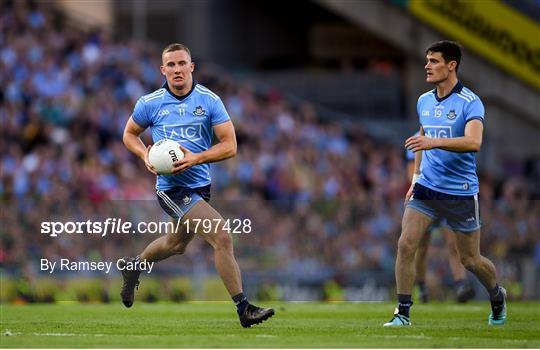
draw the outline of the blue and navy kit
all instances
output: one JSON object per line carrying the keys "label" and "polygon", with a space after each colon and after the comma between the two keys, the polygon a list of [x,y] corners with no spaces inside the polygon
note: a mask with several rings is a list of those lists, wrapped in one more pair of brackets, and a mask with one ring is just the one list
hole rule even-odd
{"label": "blue and navy kit", "polygon": [[[423,150],[420,176],[414,187],[412,196],[407,206],[423,213],[434,220],[445,220],[452,229],[457,232],[473,232],[479,229],[481,225],[478,198],[479,185],[476,171],[475,152],[464,153],[454,152],[439,149]],[[420,96],[417,105],[417,111],[426,136],[436,138],[452,138],[464,136],[466,123],[475,119],[484,120],[484,108],[479,98],[468,89],[458,82],[449,95],[439,99],[436,94],[436,89]]]}
{"label": "blue and navy kit", "polygon": [[[186,96],[176,96],[168,88],[167,84],[150,94],[141,97],[136,103],[132,117],[137,124],[144,128],[150,127],[154,144],[161,139],[171,139],[178,142],[184,147],[195,153],[206,151],[212,146],[213,126],[229,121],[230,118],[220,98],[209,89],[194,81],[191,91]],[[164,191],[179,187],[188,188],[197,188],[211,185],[210,164],[198,164],[177,175],[158,175],[156,186],[156,191]]]}
{"label": "blue and navy kit", "polygon": [[[464,136],[466,123],[475,119],[484,120],[484,106],[478,96],[458,82],[450,94],[442,98],[438,98],[435,89],[420,96],[417,105],[417,112],[426,136],[437,138],[452,138]],[[476,161],[474,152],[459,153],[439,149],[423,150],[422,165],[422,171],[418,181],[422,185],[436,191],[453,195],[473,195],[478,193],[479,189],[478,178],[476,172]]]}

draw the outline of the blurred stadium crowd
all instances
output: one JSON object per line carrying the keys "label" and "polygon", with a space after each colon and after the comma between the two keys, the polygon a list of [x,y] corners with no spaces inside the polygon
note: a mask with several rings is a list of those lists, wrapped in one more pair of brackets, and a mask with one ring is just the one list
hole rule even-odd
{"label": "blurred stadium crowd", "polygon": [[[1,200],[0,261],[4,273],[15,278],[36,276],[40,258],[113,259],[138,251],[150,238],[50,237],[39,232],[41,220],[80,220],[119,216],[133,220],[166,220],[155,199],[154,178],[122,145],[122,131],[137,98],[158,88],[164,82],[158,70],[161,48],[153,43],[111,40],[99,32],[85,32],[65,23],[60,16],[48,7],[32,2],[2,2],[0,6],[0,114],[2,122],[0,196]],[[261,92],[228,76],[208,70],[203,65],[196,67],[195,78],[221,96],[235,124],[239,145],[237,158],[213,165],[213,198],[225,215],[253,218],[255,231],[252,235],[235,237],[237,254],[244,272],[281,271],[291,279],[334,280],[343,285],[352,284],[356,276],[369,272],[388,277],[389,286],[393,283],[394,258],[403,207],[401,202],[408,187],[404,150],[388,143],[358,126],[341,124],[320,118],[310,104],[292,105],[277,91]],[[534,297],[520,287],[526,270],[538,274],[540,263],[540,204],[533,179],[524,176],[524,163],[515,163],[504,178],[496,178],[481,169],[481,190],[483,229],[482,251],[495,262],[507,284],[515,283],[515,297]],[[199,240],[193,243],[184,258],[168,260],[159,266],[162,272],[213,271],[211,250]],[[433,275],[443,284],[450,280],[444,244],[435,238],[433,242],[431,264]]]}

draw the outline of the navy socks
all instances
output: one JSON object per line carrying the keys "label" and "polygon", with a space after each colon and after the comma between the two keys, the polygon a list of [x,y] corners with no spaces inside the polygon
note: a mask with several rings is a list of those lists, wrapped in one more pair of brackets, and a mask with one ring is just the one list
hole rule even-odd
{"label": "navy socks", "polygon": [[245,293],[240,293],[236,295],[232,298],[237,308],[237,311],[239,315],[242,315],[249,303],[247,297],[243,294]]}
{"label": "navy socks", "polygon": [[489,291],[490,299],[492,306],[498,306],[503,304],[504,302],[504,295],[501,289],[497,283],[493,289]]}
{"label": "navy socks", "polygon": [[398,294],[398,313],[408,318],[410,317],[410,308],[413,304],[411,295]]}

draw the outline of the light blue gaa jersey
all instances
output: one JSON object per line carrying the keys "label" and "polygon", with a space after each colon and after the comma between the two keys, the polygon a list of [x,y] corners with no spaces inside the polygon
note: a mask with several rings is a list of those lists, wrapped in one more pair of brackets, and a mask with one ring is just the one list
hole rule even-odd
{"label": "light blue gaa jersey", "polygon": [[[474,119],[484,120],[484,107],[478,96],[458,82],[450,94],[442,98],[438,98],[435,89],[420,96],[417,105],[417,112],[426,136],[438,138],[452,138],[464,136],[465,127],[466,123]],[[437,149],[423,151],[422,166],[422,171],[418,181],[422,185],[439,192],[455,195],[473,195],[478,193],[479,189],[478,178],[476,172],[476,165],[475,152],[460,153]]]}
{"label": "light blue gaa jersey", "polygon": [[[213,126],[229,121],[230,118],[220,98],[207,88],[194,81],[193,89],[186,96],[176,96],[169,90],[167,85],[147,95],[141,97],[136,103],[132,117],[135,122],[143,128],[150,127],[154,144],[161,139],[171,139],[177,141],[184,147],[195,153],[205,151],[212,146]],[[162,191],[177,187],[184,187],[195,188],[209,185],[211,181],[209,169],[211,165],[207,163],[196,165],[177,175],[161,175],[157,177],[156,190]]]}

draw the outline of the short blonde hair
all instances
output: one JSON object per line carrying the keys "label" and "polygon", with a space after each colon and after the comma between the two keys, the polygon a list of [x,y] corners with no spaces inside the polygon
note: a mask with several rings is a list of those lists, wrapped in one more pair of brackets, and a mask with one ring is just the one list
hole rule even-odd
{"label": "short blonde hair", "polygon": [[165,53],[183,50],[186,51],[190,58],[191,60],[191,53],[188,47],[182,44],[178,43],[173,43],[164,48],[164,49],[162,52],[162,58]]}

